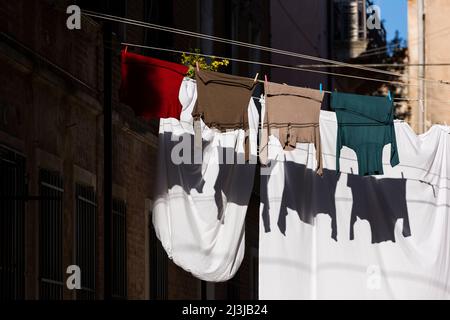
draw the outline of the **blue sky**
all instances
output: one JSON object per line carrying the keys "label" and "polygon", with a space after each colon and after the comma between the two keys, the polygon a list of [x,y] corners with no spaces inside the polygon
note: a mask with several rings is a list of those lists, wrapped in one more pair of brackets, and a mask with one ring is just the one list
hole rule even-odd
{"label": "blue sky", "polygon": [[407,0],[374,0],[374,4],[379,6],[381,9],[381,18],[384,22],[387,32],[387,40],[391,40],[395,36],[395,32],[397,29],[400,33],[400,37],[407,40]]}

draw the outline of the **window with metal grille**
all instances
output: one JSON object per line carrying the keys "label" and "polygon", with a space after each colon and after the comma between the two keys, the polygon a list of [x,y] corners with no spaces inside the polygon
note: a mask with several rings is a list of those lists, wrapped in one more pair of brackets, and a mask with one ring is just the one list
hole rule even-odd
{"label": "window with metal grille", "polygon": [[24,263],[25,259],[24,236],[24,219],[26,192],[25,173],[25,158],[14,151],[0,145],[0,300],[11,300],[24,299]]}
{"label": "window with metal grille", "polygon": [[152,222],[149,223],[150,245],[149,243],[150,251],[150,299],[155,300],[168,300],[168,258],[165,251],[156,235]]}
{"label": "window with metal grille", "polygon": [[39,244],[40,248],[40,299],[47,300],[63,300],[64,275],[63,264],[63,207],[62,203],[63,199],[63,180],[59,173],[41,169],[39,175],[40,209],[40,222],[39,226],[40,230],[40,240]]}
{"label": "window with metal grille", "polygon": [[126,204],[123,200],[113,199],[112,226],[112,284],[113,298],[118,299],[127,299],[127,261],[126,238]]}
{"label": "window with metal grille", "polygon": [[78,184],[76,186],[76,262],[81,270],[81,290],[77,290],[77,299],[82,300],[94,300],[96,295],[96,240],[97,212],[96,195],[94,189],[91,187]]}

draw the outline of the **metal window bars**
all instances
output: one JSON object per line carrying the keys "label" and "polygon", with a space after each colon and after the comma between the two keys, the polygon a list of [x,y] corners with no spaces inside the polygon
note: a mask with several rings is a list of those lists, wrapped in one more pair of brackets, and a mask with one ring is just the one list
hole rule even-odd
{"label": "metal window bars", "polygon": [[25,262],[25,227],[24,222],[26,186],[25,179],[25,158],[21,155],[10,149],[0,146],[0,253],[0,300],[19,300],[25,298],[24,280]]}
{"label": "metal window bars", "polygon": [[81,290],[77,290],[77,300],[94,300],[96,297],[96,273],[97,257],[96,253],[97,219],[97,207],[96,194],[93,187],[76,184],[76,264],[81,268]]}
{"label": "metal window bars", "polygon": [[126,220],[126,205],[125,201],[117,199],[113,199],[112,224],[112,297],[115,299],[127,299],[127,255]]}
{"label": "metal window bars", "polygon": [[149,236],[150,246],[150,300],[168,300],[168,258],[158,238],[157,237],[152,223],[149,223],[149,230],[150,238]]}
{"label": "metal window bars", "polygon": [[63,195],[64,191],[63,186],[63,180],[59,173],[43,169],[40,169],[39,176],[39,191],[41,199],[39,203],[39,216],[40,278],[40,299],[47,300],[63,300],[63,295],[64,281],[63,258]]}

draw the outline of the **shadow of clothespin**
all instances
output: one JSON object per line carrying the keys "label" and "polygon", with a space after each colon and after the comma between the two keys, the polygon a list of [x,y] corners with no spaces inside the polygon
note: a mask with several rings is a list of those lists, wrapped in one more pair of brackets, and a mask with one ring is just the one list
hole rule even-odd
{"label": "shadow of clothespin", "polygon": [[429,185],[432,189],[433,191],[433,195],[435,199],[436,197],[436,192],[435,187],[432,183],[422,180],[417,180],[421,183]]}

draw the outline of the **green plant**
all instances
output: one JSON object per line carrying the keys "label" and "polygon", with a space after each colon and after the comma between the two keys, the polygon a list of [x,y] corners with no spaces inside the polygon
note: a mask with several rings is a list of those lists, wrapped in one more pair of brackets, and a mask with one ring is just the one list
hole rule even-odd
{"label": "green plant", "polygon": [[198,63],[200,70],[207,70],[217,72],[221,67],[225,67],[229,65],[229,60],[225,59],[216,59],[215,57],[207,58],[201,55],[200,54],[200,49],[196,49],[191,54],[183,53],[181,57],[181,63],[189,67],[189,72],[188,70],[187,76],[193,78],[195,75],[196,63]]}

